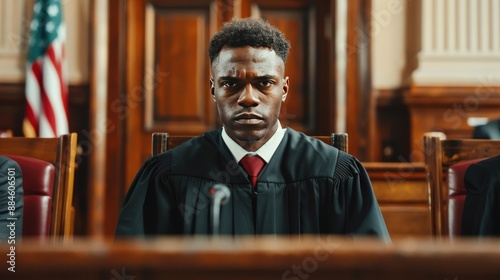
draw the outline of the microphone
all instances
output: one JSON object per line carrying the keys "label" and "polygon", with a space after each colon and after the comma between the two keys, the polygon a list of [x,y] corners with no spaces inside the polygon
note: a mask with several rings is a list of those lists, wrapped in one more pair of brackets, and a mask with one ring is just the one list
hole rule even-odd
{"label": "microphone", "polygon": [[221,205],[225,204],[229,201],[230,197],[230,190],[226,185],[222,184],[215,184],[210,191],[212,195],[211,199],[212,201],[212,231],[213,235],[219,235],[220,212]]}

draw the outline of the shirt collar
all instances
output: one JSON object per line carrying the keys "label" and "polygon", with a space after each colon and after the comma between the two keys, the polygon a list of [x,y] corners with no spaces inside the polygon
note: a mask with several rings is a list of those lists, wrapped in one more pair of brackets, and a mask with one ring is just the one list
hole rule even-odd
{"label": "shirt collar", "polygon": [[223,126],[222,131],[222,138],[224,142],[227,146],[237,162],[239,162],[244,156],[249,154],[253,155],[257,155],[261,157],[268,164],[270,160],[274,154],[282,140],[286,131],[286,128],[283,129],[278,119],[278,127],[276,131],[272,137],[260,148],[254,152],[250,152],[246,150],[239,145],[232,139],[228,135]]}

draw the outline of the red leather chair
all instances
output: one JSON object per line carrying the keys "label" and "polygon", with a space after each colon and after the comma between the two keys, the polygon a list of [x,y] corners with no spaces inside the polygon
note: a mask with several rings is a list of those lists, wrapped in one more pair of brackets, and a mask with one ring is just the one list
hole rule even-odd
{"label": "red leather chair", "polygon": [[467,168],[471,164],[480,160],[500,154],[500,140],[472,139],[446,139],[446,134],[439,132],[429,132],[424,134],[424,154],[430,193],[431,209],[431,226],[433,235],[439,238],[443,237],[448,238],[460,235],[462,218],[465,196],[464,176]]}
{"label": "red leather chair", "polygon": [[448,172],[447,180],[448,190],[448,219],[449,237],[455,237],[460,236],[463,210],[466,194],[466,190],[464,180],[464,176],[467,169],[470,165],[478,162],[484,159],[475,159],[473,160],[465,161],[454,164],[449,167]]}
{"label": "red leather chair", "polygon": [[[50,199],[49,208],[51,212],[48,214],[50,218],[50,230],[49,232],[50,240],[57,241],[57,240],[68,241],[72,239],[75,210],[73,204],[74,177],[76,165],[77,133],[70,133],[53,138],[34,138],[20,137],[0,138],[0,154],[22,156],[44,161],[52,165],[55,169],[53,172],[53,181]],[[28,175],[24,174],[24,178],[32,179],[36,177],[28,171]],[[37,189],[37,194],[48,194],[50,190],[46,188],[42,193]],[[39,198],[39,204],[43,201],[45,206],[46,198]],[[25,224],[31,224],[27,219]],[[51,184],[44,181],[46,186]]]}
{"label": "red leather chair", "polygon": [[4,155],[17,162],[21,169],[23,176],[24,201],[23,218],[23,229],[22,233],[23,237],[39,237],[40,241],[48,240],[50,235],[52,210],[52,201],[55,172],[55,168],[51,163],[37,159],[18,155]]}

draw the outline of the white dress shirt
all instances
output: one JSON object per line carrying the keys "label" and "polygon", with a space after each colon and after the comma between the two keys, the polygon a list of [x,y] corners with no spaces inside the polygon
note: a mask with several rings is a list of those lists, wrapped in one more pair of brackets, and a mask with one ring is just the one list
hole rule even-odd
{"label": "white dress shirt", "polygon": [[276,131],[272,137],[260,148],[256,152],[251,152],[246,150],[239,145],[232,139],[228,135],[223,126],[222,131],[222,138],[224,142],[227,146],[237,162],[238,162],[246,155],[257,155],[261,157],[268,164],[270,160],[274,154],[282,140],[286,131],[286,128],[283,129],[278,119],[278,127]]}

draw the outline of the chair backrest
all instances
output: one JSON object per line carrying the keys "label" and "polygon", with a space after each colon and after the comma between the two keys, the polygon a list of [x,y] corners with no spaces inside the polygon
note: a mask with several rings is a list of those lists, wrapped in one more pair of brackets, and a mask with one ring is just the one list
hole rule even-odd
{"label": "chair backrest", "polygon": [[446,180],[446,184],[448,187],[448,205],[447,209],[448,213],[448,236],[453,237],[460,236],[461,234],[462,215],[463,215],[464,204],[466,196],[466,187],[464,181],[466,171],[469,166],[484,159],[482,158],[480,159],[476,159],[464,161],[457,163],[453,164],[449,167]]}
{"label": "chair backrest", "polygon": [[[47,162],[53,165],[55,169],[55,173],[52,197],[50,228],[50,236],[55,239],[60,238],[67,241],[73,234],[74,215],[73,200],[74,176],[77,145],[77,133],[71,133],[55,138],[26,138],[22,137],[0,138],[0,154],[4,155],[21,156],[33,158]],[[30,217],[23,217],[24,224],[30,223]],[[22,175],[25,177],[30,176],[29,173]]]}
{"label": "chair backrest", "polygon": [[55,175],[55,167],[51,163],[30,157],[15,155],[4,155],[15,161],[19,165],[22,174],[23,202],[23,217],[26,217],[27,222],[23,223],[22,234],[23,237],[38,237],[40,241],[46,241],[50,236],[52,212],[52,203]]}
{"label": "chair backrest", "polygon": [[461,216],[463,209],[463,201],[465,198],[465,188],[463,184],[463,179],[465,171],[469,165],[482,159],[500,154],[500,140],[470,139],[446,139],[446,134],[439,132],[429,132],[424,134],[424,153],[428,179],[431,204],[432,231],[435,236],[452,237],[459,235],[460,231]]}
{"label": "chair backrest", "polygon": [[[165,132],[156,132],[152,134],[152,155],[158,154],[173,148],[185,142],[194,136],[172,136]],[[311,136],[333,146],[345,152],[348,152],[348,133],[333,133],[329,136]]]}

